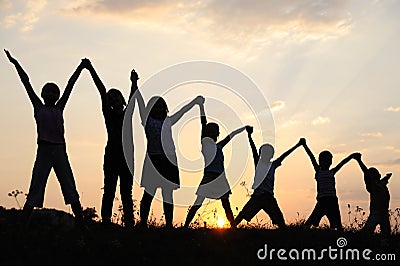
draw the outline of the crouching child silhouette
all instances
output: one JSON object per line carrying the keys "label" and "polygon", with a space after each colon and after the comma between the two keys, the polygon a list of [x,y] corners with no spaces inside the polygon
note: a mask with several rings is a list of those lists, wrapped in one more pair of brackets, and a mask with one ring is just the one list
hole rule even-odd
{"label": "crouching child silhouette", "polygon": [[333,156],[331,152],[326,150],[321,152],[319,155],[319,161],[317,161],[304,140],[303,145],[307,153],[310,158],[315,171],[315,177],[317,184],[317,202],[311,214],[305,223],[304,227],[318,226],[321,219],[326,214],[330,224],[330,228],[340,230],[342,230],[341,218],[338,200],[336,192],[335,174],[347,163],[352,159],[355,159],[357,153],[351,154],[340,162],[336,167],[330,168],[332,164]]}
{"label": "crouching child silhouette", "polygon": [[273,224],[278,225],[279,228],[285,228],[286,226],[284,218],[276,199],[274,196],[274,191],[275,171],[282,164],[283,160],[306,141],[302,138],[298,143],[288,150],[275,160],[271,161],[274,155],[274,150],[273,146],[269,144],[265,144],[261,146],[258,153],[256,146],[251,135],[254,129],[246,127],[253,157],[255,168],[254,181],[252,187],[254,191],[249,200],[235,219],[235,226],[239,224],[244,218],[248,223],[260,210],[264,210],[270,217]]}
{"label": "crouching child silhouette", "polygon": [[380,225],[381,234],[384,239],[388,238],[391,232],[389,213],[388,209],[389,209],[390,194],[387,185],[392,173],[388,173],[381,179],[381,175],[377,169],[373,167],[368,168],[363,162],[361,158],[361,154],[357,154],[356,159],[364,175],[364,180],[366,188],[370,195],[370,213],[368,219],[361,231],[369,234],[373,234],[377,225]]}
{"label": "crouching child silhouette", "polygon": [[34,207],[43,207],[44,197],[46,184],[51,170],[53,168],[60,184],[65,204],[70,204],[75,217],[76,225],[80,228],[84,228],[83,213],[73,174],[66,151],[66,145],[64,135],[64,125],[63,112],[70,95],[73,87],[83,68],[82,62],[73,73],[68,82],[63,94],[60,99],[60,91],[58,86],[53,83],[47,83],[42,87],[41,95],[44,105],[34,91],[28,76],[16,59],[12,57],[8,50],[4,50],[10,62],[14,65],[23,84],[34,109],[34,116],[37,128],[37,154],[33,169],[31,182],[26,202],[23,208],[23,223],[26,228],[29,224],[31,215],[33,211]]}

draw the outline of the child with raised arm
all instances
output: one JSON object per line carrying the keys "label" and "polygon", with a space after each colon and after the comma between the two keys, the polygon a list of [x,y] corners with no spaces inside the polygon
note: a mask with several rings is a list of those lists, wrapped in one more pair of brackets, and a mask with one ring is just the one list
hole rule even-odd
{"label": "child with raised arm", "polygon": [[326,150],[321,152],[319,155],[319,161],[316,160],[311,150],[304,141],[303,145],[307,153],[310,158],[315,171],[315,177],[317,184],[317,202],[310,216],[304,224],[305,227],[318,226],[321,219],[326,214],[330,224],[330,228],[342,230],[341,218],[338,200],[336,193],[335,174],[347,163],[356,156],[356,153],[351,154],[340,162],[335,168],[331,168],[333,156],[331,152]]}
{"label": "child with raised arm", "polygon": [[286,226],[283,214],[282,213],[274,196],[274,191],[275,171],[282,164],[283,160],[304,143],[305,139],[300,139],[300,141],[275,160],[271,161],[274,155],[274,149],[272,145],[268,144],[263,144],[260,148],[260,153],[259,154],[251,135],[253,130],[248,128],[247,132],[249,141],[252,151],[255,168],[254,181],[252,187],[254,191],[250,198],[238,215],[235,220],[235,225],[237,225],[244,219],[249,222],[260,210],[264,210],[270,217],[273,224],[278,225],[279,228],[285,228]]}
{"label": "child with raised arm", "polygon": [[356,159],[361,169],[364,174],[364,180],[367,190],[370,194],[370,213],[368,218],[362,230],[362,231],[370,234],[374,233],[376,227],[379,223],[382,236],[385,238],[389,237],[391,231],[389,215],[388,209],[389,209],[390,194],[387,185],[392,173],[388,173],[381,179],[381,175],[377,169],[373,167],[368,168],[361,159],[361,154],[357,154]]}
{"label": "child with raised arm", "polygon": [[160,187],[163,199],[163,206],[166,223],[166,228],[173,228],[173,191],[180,187],[180,180],[174,141],[172,137],[172,126],[176,124],[182,116],[196,105],[201,105],[204,101],[203,96],[198,96],[175,113],[169,116],[167,104],[165,100],[159,96],[153,96],[146,105],[141,93],[138,89],[135,95],[139,108],[140,118],[145,131],[145,135],[147,140],[147,149],[142,173],[141,186],[144,190],[140,206],[140,227],[146,228],[151,205],[157,189]]}
{"label": "child with raised arm", "polygon": [[[105,148],[103,171],[104,171],[104,187],[101,208],[102,223],[107,226],[111,224],[112,208],[115,196],[118,176],[120,180],[120,192],[124,214],[123,218],[124,226],[131,229],[134,225],[133,203],[132,198],[133,176],[129,168],[124,155],[122,137],[123,123],[127,104],[120,90],[112,88],[107,92],[105,87],[91,63],[88,59],[84,59],[85,66],[89,71],[100,94],[102,105],[102,111],[108,136],[107,144]],[[131,89],[128,104],[137,88],[138,74],[132,69],[130,78],[131,82]],[[133,113],[133,108],[129,111]]]}
{"label": "child with raised arm", "polygon": [[16,59],[12,57],[8,50],[4,50],[10,62],[15,66],[19,76],[26,90],[34,110],[34,116],[37,128],[37,141],[38,147],[29,190],[27,198],[23,208],[23,222],[25,226],[29,225],[31,215],[33,211],[34,207],[43,207],[45,188],[51,169],[53,168],[60,184],[65,204],[71,204],[72,210],[74,214],[76,223],[80,227],[84,227],[82,207],[79,199],[79,195],[77,191],[73,174],[67,155],[64,134],[64,125],[63,112],[74,85],[83,68],[82,62],[73,73],[68,82],[63,94],[60,99],[60,91],[58,86],[53,83],[47,83],[42,87],[41,95],[44,105],[33,89],[28,76]]}
{"label": "child with raised arm", "polygon": [[200,107],[202,129],[201,136],[202,152],[204,159],[204,165],[205,165],[203,177],[196,193],[197,197],[193,205],[189,210],[185,222],[184,227],[188,227],[190,223],[206,198],[220,199],[228,220],[230,223],[231,227],[234,227],[234,218],[229,201],[229,197],[231,193],[231,190],[225,174],[223,148],[232,138],[246,129],[246,127],[242,127],[232,132],[221,141],[217,142],[220,133],[218,124],[214,123],[207,123],[206,117],[203,103]]}

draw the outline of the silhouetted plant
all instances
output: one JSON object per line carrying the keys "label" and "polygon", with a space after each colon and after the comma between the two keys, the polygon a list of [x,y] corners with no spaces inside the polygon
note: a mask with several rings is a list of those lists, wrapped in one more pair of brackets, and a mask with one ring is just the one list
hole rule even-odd
{"label": "silhouetted plant", "polygon": [[24,194],[24,192],[17,189],[18,190],[11,191],[13,192],[8,193],[8,196],[13,197],[14,197],[16,201],[19,208],[19,209],[23,209],[22,208],[18,200],[18,196],[22,194]]}

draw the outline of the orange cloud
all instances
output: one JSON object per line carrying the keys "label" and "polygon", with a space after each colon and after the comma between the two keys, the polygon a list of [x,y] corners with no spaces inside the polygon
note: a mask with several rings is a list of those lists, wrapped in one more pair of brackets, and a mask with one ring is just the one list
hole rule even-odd
{"label": "orange cloud", "polygon": [[209,39],[231,45],[239,45],[244,49],[249,48],[243,46],[261,47],[277,39],[287,38],[291,40],[303,41],[309,39],[325,39],[343,35],[349,31],[352,23],[351,15],[348,10],[350,0],[305,1],[291,1],[287,0],[275,1],[260,1],[256,0],[242,1],[229,0],[225,1],[204,1],[153,0],[143,1],[115,0],[92,1],[88,0],[77,0],[63,10],[70,13],[89,13],[99,16],[107,16],[117,19],[122,19],[130,23],[157,25],[163,29],[171,27],[190,32],[207,34]]}
{"label": "orange cloud", "polygon": [[384,135],[380,132],[369,132],[367,133],[361,133],[360,136],[365,137],[369,137],[378,138],[383,136]]}
{"label": "orange cloud", "polygon": [[384,109],[384,111],[389,112],[400,112],[400,107],[394,107],[390,106],[390,107]]}
{"label": "orange cloud", "polygon": [[312,121],[312,125],[316,126],[319,125],[329,124],[331,121],[329,117],[325,117],[319,116],[313,120]]}

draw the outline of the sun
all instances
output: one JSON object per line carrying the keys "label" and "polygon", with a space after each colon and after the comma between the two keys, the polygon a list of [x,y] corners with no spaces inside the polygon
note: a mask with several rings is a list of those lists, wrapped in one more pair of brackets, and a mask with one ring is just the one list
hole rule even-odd
{"label": "sun", "polygon": [[225,220],[222,218],[218,218],[217,222],[217,226],[220,228],[223,228],[225,223]]}

